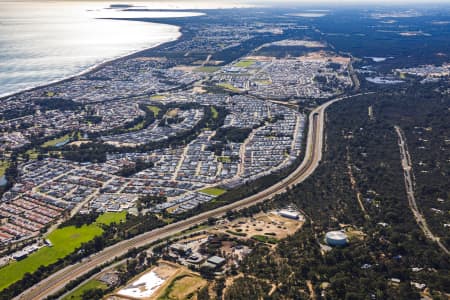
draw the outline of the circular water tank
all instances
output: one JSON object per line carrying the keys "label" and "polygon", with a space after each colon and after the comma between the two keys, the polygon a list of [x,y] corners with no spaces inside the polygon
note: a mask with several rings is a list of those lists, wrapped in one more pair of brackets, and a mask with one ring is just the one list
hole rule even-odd
{"label": "circular water tank", "polygon": [[331,232],[327,232],[325,237],[326,241],[327,244],[331,246],[342,246],[347,244],[348,242],[347,237],[345,233],[341,231],[329,231]]}

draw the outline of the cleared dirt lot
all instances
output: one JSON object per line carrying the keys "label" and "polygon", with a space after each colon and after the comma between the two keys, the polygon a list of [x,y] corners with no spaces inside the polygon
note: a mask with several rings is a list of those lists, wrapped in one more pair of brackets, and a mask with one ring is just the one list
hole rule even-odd
{"label": "cleared dirt lot", "polygon": [[250,238],[254,236],[263,235],[269,236],[277,239],[281,239],[296,232],[296,231],[300,229],[304,222],[300,220],[296,220],[283,217],[274,212],[259,214],[252,218],[241,218],[229,223],[218,225],[213,232],[220,232],[244,238]]}
{"label": "cleared dirt lot", "polygon": [[[152,268],[145,272],[138,275],[127,283],[126,285],[119,288],[111,295],[104,298],[110,300],[138,299],[146,299],[144,300],[156,299],[160,292],[169,284],[171,280],[179,274],[182,270],[182,268],[175,264],[163,261],[157,266]],[[154,273],[160,279],[164,280],[164,282],[151,287],[151,289],[155,289],[151,296],[146,297],[142,296],[136,296],[124,295],[118,294],[122,291],[135,287],[139,289],[142,295],[146,293],[145,292],[147,287],[143,283],[136,283],[140,281],[146,281],[141,279],[145,277],[150,273]]]}
{"label": "cleared dirt lot", "polygon": [[[158,266],[138,275],[133,279],[129,281],[125,287],[121,287],[116,290],[114,294],[104,297],[108,300],[121,300],[134,299],[145,300],[168,299],[197,299],[196,295],[198,291],[206,285],[207,281],[202,278],[197,274],[192,272],[185,267],[166,261],[161,261]],[[116,294],[122,289],[132,286],[134,282],[146,274],[151,272],[155,273],[160,278],[164,279],[164,282],[159,286],[156,289],[152,295],[148,297],[137,297],[127,296]]]}

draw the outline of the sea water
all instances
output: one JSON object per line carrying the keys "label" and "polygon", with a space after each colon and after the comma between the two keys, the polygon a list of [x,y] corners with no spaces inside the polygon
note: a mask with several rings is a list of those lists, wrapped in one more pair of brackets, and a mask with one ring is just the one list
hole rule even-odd
{"label": "sea water", "polygon": [[181,34],[177,26],[157,23],[106,19],[104,18],[164,18],[197,16],[202,14],[185,11],[127,11],[121,6],[111,6],[111,2],[79,1],[10,1],[0,0],[0,96],[10,94],[25,89],[48,83],[78,74],[102,62],[177,39]]}

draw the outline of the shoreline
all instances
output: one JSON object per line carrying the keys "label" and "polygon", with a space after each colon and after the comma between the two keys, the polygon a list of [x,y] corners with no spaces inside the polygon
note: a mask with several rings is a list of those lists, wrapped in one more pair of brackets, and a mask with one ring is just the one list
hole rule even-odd
{"label": "shoreline", "polygon": [[[48,87],[74,79],[77,77],[81,76],[97,71],[103,67],[118,61],[129,58],[133,56],[147,51],[156,49],[162,45],[176,41],[183,37],[183,28],[180,26],[171,24],[156,22],[144,22],[149,23],[162,24],[171,26],[176,27],[177,33],[177,37],[169,39],[165,41],[157,43],[150,47],[146,47],[142,49],[129,51],[128,53],[111,58],[102,60],[101,62],[96,63],[89,67],[75,74],[71,75],[58,79],[26,88],[20,89],[19,91],[3,94],[0,95],[0,101],[12,97],[16,96],[22,93],[27,92],[33,91],[38,89]],[[132,21],[138,21],[142,22],[141,20],[129,20]]]}

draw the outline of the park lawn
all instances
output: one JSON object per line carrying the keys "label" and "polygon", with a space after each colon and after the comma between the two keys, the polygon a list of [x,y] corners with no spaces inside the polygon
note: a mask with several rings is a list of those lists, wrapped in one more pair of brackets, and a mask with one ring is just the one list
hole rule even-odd
{"label": "park lawn", "polygon": [[199,191],[201,192],[216,197],[221,195],[225,193],[226,191],[227,190],[215,187],[209,187],[211,188],[206,188]]}
{"label": "park lawn", "polygon": [[173,279],[173,280],[166,288],[161,296],[157,298],[158,300],[179,299],[189,299],[199,291],[203,287],[207,284],[206,280],[198,276],[191,274],[182,274]]}
{"label": "park lawn", "polygon": [[42,265],[47,266],[56,262],[60,259],[70,254],[82,244],[92,240],[94,237],[99,236],[103,233],[103,229],[97,224],[103,224],[107,225],[113,222],[117,222],[125,219],[126,212],[118,213],[105,213],[98,217],[95,223],[77,228],[74,226],[59,228],[49,234],[47,238],[51,241],[53,247],[44,247],[20,261],[14,262],[0,269],[0,291],[22,278],[27,272],[32,273],[38,269]]}
{"label": "park lawn", "polygon": [[199,67],[194,70],[196,72],[212,73],[217,71],[221,68],[220,67],[214,66],[202,66],[204,67]]}
{"label": "park lawn", "polygon": [[216,108],[212,106],[210,107],[213,119],[217,119],[218,117],[218,112]]}
{"label": "park lawn", "polygon": [[220,87],[236,92],[240,92],[240,90],[232,85],[228,83],[218,83],[220,84],[216,84]]}
{"label": "park lawn", "polygon": [[255,62],[254,60],[242,60],[235,64],[236,67],[243,67],[243,68],[251,66],[256,63]]}
{"label": "park lawn", "polygon": [[228,156],[220,156],[218,158],[217,156],[217,160],[220,162],[225,163],[231,163],[232,161],[230,157]]}
{"label": "park lawn", "polygon": [[145,122],[145,120],[143,120],[137,124],[133,127],[128,129],[128,131],[137,131],[143,129]]}
{"label": "park lawn", "polygon": [[9,166],[9,162],[7,161],[0,161],[0,177],[2,177],[5,173],[6,170]]}
{"label": "park lawn", "polygon": [[166,96],[162,95],[153,95],[149,98],[152,100],[161,100],[166,98]]}
{"label": "park lawn", "polygon": [[123,212],[108,212],[104,213],[97,218],[96,221],[97,224],[109,225],[113,223],[115,223],[117,224],[122,222],[126,220],[126,211],[121,211]]}
{"label": "park lawn", "polygon": [[92,289],[100,289],[104,290],[108,288],[106,284],[100,281],[93,279],[95,280],[91,280],[80,286],[64,297],[62,300],[82,300],[82,296],[85,291]]}
{"label": "park lawn", "polygon": [[147,108],[151,111],[152,111],[155,117],[157,117],[159,113],[159,112],[161,109],[159,107],[151,105],[148,105]]}
{"label": "park lawn", "polygon": [[28,154],[30,159],[37,159],[37,158],[39,154],[39,152],[34,148],[29,150],[28,151],[27,149],[26,154]]}
{"label": "park lawn", "polygon": [[50,140],[42,144],[42,147],[46,148],[49,147],[53,147],[57,145],[57,144],[65,141],[69,139],[71,135],[67,134],[61,137],[57,138]]}

